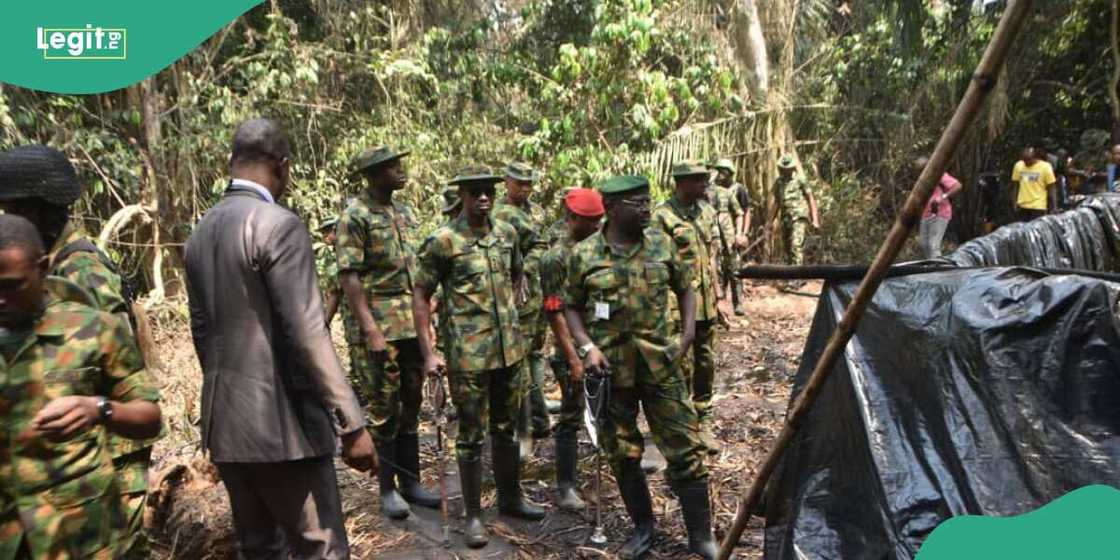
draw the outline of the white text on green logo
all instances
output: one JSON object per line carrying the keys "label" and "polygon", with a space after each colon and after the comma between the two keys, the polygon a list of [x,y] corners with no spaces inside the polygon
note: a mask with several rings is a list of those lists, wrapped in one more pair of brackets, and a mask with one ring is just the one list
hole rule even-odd
{"label": "white text on green logo", "polygon": [[127,30],[123,28],[100,28],[88,24],[83,28],[37,28],[37,48],[42,51],[44,59],[51,60],[123,60],[127,58]]}

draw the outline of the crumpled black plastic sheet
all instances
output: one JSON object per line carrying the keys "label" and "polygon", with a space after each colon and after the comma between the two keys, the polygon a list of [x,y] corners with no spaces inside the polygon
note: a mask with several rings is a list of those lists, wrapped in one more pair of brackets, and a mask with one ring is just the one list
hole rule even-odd
{"label": "crumpled black plastic sheet", "polygon": [[[1050,276],[1025,268],[985,268],[914,275],[886,280],[866,312],[856,333],[767,488],[765,553],[767,560],[912,558],[935,527],[949,517],[966,514],[1003,516],[1027,513],[1081,486],[1103,483],[1120,487],[1120,284],[1073,275]],[[1073,212],[1009,228],[968,244],[946,259],[961,266],[1014,265],[1080,268],[1116,272],[1120,199],[1096,198]],[[799,394],[858,285],[854,281],[825,285],[795,381],[794,395]]]}

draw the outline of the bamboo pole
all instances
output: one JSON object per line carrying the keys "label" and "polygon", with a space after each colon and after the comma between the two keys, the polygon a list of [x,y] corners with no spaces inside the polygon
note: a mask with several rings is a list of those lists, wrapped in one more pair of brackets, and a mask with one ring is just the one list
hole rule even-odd
{"label": "bamboo pole", "polygon": [[967,91],[894,224],[826,347],[802,393],[796,398],[786,423],[746,494],[740,498],[735,518],[720,548],[717,559],[727,560],[743,533],[768,481],[814,403],[839,357],[848,344],[863,314],[886,273],[908,238],[936,184],[952,157],[962,137],[975,118],[988,94],[997,82],[998,74],[1031,8],[1031,0],[1011,0],[979,64]]}

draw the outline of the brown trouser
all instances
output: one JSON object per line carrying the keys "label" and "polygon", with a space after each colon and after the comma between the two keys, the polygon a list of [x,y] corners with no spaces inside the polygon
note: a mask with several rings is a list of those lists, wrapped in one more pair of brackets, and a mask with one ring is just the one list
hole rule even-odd
{"label": "brown trouser", "polygon": [[229,495],[240,556],[246,560],[295,558],[300,559],[348,559],[349,551],[333,459],[328,456],[295,461],[268,463],[216,463]]}

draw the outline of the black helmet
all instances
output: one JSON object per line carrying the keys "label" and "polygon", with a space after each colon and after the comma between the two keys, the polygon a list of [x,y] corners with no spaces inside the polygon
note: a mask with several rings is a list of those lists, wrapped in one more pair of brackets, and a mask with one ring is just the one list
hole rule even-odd
{"label": "black helmet", "polygon": [[53,148],[42,145],[27,145],[0,152],[0,202],[31,199],[38,199],[57,206],[68,207],[80,198],[81,190],[74,169],[63,153]]}

